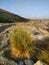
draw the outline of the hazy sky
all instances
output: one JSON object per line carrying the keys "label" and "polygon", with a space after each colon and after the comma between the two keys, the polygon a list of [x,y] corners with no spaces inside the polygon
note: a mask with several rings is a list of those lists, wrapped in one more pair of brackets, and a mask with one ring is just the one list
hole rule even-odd
{"label": "hazy sky", "polygon": [[23,17],[32,18],[49,18],[49,0],[0,0],[0,8],[1,8],[14,13],[19,15]]}

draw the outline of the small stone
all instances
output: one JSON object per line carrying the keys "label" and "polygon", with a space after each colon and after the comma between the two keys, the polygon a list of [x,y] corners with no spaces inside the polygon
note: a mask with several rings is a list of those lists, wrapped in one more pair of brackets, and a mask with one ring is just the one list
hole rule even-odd
{"label": "small stone", "polygon": [[39,60],[40,61],[38,61],[33,65],[47,65],[47,64]]}
{"label": "small stone", "polygon": [[25,65],[34,65],[34,62],[31,60],[25,60]]}
{"label": "small stone", "polygon": [[24,63],[23,62],[19,62],[19,65],[24,65]]}
{"label": "small stone", "polygon": [[17,63],[12,60],[6,58],[2,56],[0,58],[0,65],[19,65]]}

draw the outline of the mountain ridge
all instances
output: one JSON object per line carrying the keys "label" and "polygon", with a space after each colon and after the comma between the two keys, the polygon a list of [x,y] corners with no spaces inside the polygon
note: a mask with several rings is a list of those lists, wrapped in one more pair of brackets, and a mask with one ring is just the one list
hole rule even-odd
{"label": "mountain ridge", "polygon": [[3,23],[1,22],[6,22],[6,21],[10,23],[11,22],[25,22],[29,20],[29,19],[24,18],[20,16],[10,12],[3,9],[0,9],[0,22]]}

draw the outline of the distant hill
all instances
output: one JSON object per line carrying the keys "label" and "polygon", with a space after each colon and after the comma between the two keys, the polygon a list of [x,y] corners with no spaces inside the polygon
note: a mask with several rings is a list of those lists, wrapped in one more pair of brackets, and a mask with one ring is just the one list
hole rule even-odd
{"label": "distant hill", "polygon": [[21,22],[25,22],[29,20],[27,19],[22,17],[12,13],[2,9],[0,9],[0,23],[8,23]]}

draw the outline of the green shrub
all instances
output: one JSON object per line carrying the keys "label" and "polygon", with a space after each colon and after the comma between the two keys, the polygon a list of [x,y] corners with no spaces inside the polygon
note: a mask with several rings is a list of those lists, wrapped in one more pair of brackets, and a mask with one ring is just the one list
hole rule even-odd
{"label": "green shrub", "polygon": [[9,23],[13,22],[13,20],[9,18],[5,18],[4,16],[0,16],[0,23]]}

